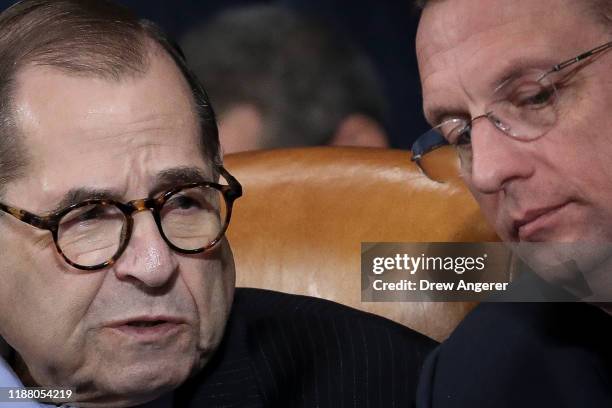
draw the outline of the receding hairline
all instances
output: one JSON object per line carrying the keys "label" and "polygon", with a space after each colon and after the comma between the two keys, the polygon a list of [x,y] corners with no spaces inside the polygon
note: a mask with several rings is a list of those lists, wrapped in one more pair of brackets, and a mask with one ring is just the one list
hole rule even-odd
{"label": "receding hairline", "polygon": [[92,69],[87,68],[74,70],[61,65],[50,64],[43,60],[33,59],[17,66],[16,69],[9,79],[14,87],[17,82],[16,80],[28,70],[34,68],[47,69],[52,72],[56,72],[69,77],[88,79],[98,79],[110,83],[120,83],[126,80],[142,78],[147,75],[156,59],[162,59],[176,69],[177,76],[184,86],[187,96],[191,96],[189,92],[189,84],[170,54],[159,44],[153,39],[144,36],[142,47],[142,56],[137,65],[133,64],[128,68],[124,70],[110,73],[103,68],[99,69],[98,62],[92,60]]}
{"label": "receding hairline", "polygon": [[[4,125],[10,128],[16,142],[20,145],[19,149],[27,156],[28,150],[24,143],[24,131],[18,125],[15,119],[15,99],[18,92],[19,77],[32,68],[40,68],[55,71],[69,77],[100,79],[105,81],[119,83],[126,79],[135,79],[143,77],[149,72],[154,58],[164,58],[174,66],[176,65],[168,53],[163,47],[143,33],[138,47],[140,56],[137,63],[127,65],[121,70],[107,69],[103,66],[106,61],[102,55],[92,56],[92,60],[86,62],[87,56],[79,56],[80,66],[77,70],[65,65],[49,63],[48,59],[33,57],[21,60],[7,80],[8,84],[8,89],[6,93],[6,110],[7,114],[3,119]],[[186,95],[190,100],[190,105],[195,103],[183,76],[178,71],[178,76],[185,86]],[[27,160],[23,163],[25,167],[24,174],[27,170],[27,166],[31,163]],[[197,114],[194,108],[194,116]]]}
{"label": "receding hairline", "polygon": [[159,51],[169,57],[180,73],[189,90],[190,103],[199,121],[198,147],[205,160],[220,165],[221,159],[215,116],[205,91],[187,65],[183,55],[176,45],[155,23],[139,18],[125,7],[107,0],[22,0],[0,13],[0,194],[3,186],[27,175],[28,152],[18,134],[18,129],[11,126],[14,121],[14,80],[21,70],[33,65],[47,66],[58,69],[67,75],[119,81],[127,77],[147,73],[149,66],[148,58],[157,55]]}
{"label": "receding hairline", "polygon": [[[193,120],[198,130],[202,131],[199,126],[200,119],[197,110],[197,103],[190,90],[188,82],[171,56],[158,42],[143,33],[142,38],[141,51],[142,55],[139,64],[119,72],[110,72],[102,70],[92,69],[73,70],[66,67],[43,63],[35,59],[26,62],[17,68],[11,78],[11,88],[7,96],[7,110],[8,114],[5,118],[5,124],[10,127],[15,144],[15,148],[19,150],[23,158],[19,176],[26,177],[31,167],[32,161],[25,131],[19,125],[15,118],[16,110],[16,98],[18,90],[19,79],[28,69],[35,68],[48,69],[69,77],[98,79],[110,83],[120,83],[125,80],[144,78],[149,73],[156,60],[161,60],[173,67],[176,73],[173,79],[181,82],[181,97],[187,98]],[[0,198],[4,192],[0,184]],[[213,163],[211,163],[211,169],[215,173]],[[21,177],[16,177],[13,181],[17,181]],[[201,135],[194,136],[199,139]]]}

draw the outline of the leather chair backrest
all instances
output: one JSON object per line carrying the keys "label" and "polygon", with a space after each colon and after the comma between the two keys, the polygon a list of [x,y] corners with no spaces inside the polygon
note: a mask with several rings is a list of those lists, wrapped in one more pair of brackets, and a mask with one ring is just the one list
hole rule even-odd
{"label": "leather chair backrest", "polygon": [[[258,287],[325,298],[392,319],[438,340],[444,339],[475,304],[456,302],[448,303],[416,302],[361,303],[360,242],[465,242],[498,241],[496,235],[485,222],[476,203],[464,185],[459,182],[441,184],[430,180],[422,174],[410,159],[410,152],[395,150],[359,148],[322,148],[287,149],[241,153],[226,156],[225,167],[243,184],[244,196],[236,202],[228,235],[236,261],[238,286]],[[440,163],[441,168],[451,166],[445,161]]]}

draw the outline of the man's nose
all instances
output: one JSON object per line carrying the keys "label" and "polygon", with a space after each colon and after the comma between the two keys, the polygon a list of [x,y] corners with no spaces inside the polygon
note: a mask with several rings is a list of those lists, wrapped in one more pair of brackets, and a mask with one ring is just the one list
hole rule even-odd
{"label": "man's nose", "polygon": [[161,236],[153,216],[150,211],[140,211],[133,214],[134,221],[132,234],[126,250],[117,261],[114,267],[117,278],[121,280],[132,279],[138,280],[148,287],[154,288],[163,287],[171,280],[178,267],[178,263],[175,255]]}
{"label": "man's nose", "polygon": [[497,128],[485,117],[473,123],[471,139],[472,155],[472,165],[470,179],[470,183],[473,189],[484,194],[495,193],[504,189],[512,180],[530,177],[533,171],[533,161],[529,159],[524,144],[528,142],[514,140]]}

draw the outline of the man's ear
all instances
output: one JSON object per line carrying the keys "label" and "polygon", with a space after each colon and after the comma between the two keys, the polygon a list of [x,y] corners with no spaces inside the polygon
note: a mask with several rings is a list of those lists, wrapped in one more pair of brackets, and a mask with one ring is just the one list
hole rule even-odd
{"label": "man's ear", "polygon": [[236,152],[261,149],[264,148],[263,131],[263,118],[259,111],[254,105],[248,104],[241,104],[232,107],[219,115],[219,135],[224,154],[228,154]]}
{"label": "man's ear", "polygon": [[378,122],[363,114],[351,114],[341,122],[328,144],[331,146],[350,146],[373,147],[379,147],[386,148],[390,146],[385,132],[383,128]]}

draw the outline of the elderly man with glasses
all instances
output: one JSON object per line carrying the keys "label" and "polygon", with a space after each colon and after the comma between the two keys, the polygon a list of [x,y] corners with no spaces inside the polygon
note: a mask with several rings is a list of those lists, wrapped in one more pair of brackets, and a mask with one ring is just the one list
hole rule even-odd
{"label": "elderly man with glasses", "polygon": [[[492,303],[479,305],[447,340],[428,358],[419,388],[418,407],[612,407],[612,266],[610,261],[612,237],[612,103],[611,57],[612,2],[608,0],[571,1],[567,0],[432,0],[419,2],[423,11],[416,39],[425,115],[433,128],[414,143],[413,158],[427,176],[441,184],[458,177],[464,181],[501,238],[516,248],[530,248],[524,259],[529,267],[559,264],[554,268],[532,268],[536,274],[529,284],[542,294],[552,289],[565,291],[578,303]],[[454,170],[441,169],[438,158],[453,151],[458,163]],[[580,279],[588,294],[581,293],[568,277]],[[516,288],[520,289],[524,281],[518,280]]]}
{"label": "elderly man with glasses", "polygon": [[413,404],[419,367],[433,342],[403,326],[323,300],[252,289],[236,289],[232,253],[225,237],[235,200],[243,194],[240,183],[223,168],[214,114],[203,89],[190,71],[179,49],[152,23],[138,19],[126,10],[103,0],[24,0],[0,14],[0,319],[0,335],[7,344],[0,359],[0,406],[33,407],[49,401],[89,407],[124,407],[145,404],[149,407],[346,407],[405,406]]}

